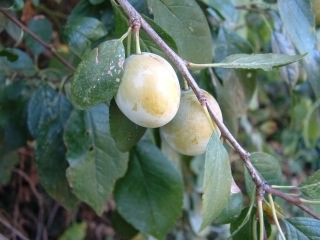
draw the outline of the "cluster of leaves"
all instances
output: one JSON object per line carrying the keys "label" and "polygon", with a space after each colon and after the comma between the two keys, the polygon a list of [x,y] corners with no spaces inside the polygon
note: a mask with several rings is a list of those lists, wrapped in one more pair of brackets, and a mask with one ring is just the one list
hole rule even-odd
{"label": "cluster of leaves", "polygon": [[[63,28],[55,25],[54,16],[47,10],[44,15],[36,15],[28,19],[27,27],[45,42],[62,41],[67,44],[56,43],[57,51],[77,68],[70,79],[70,70],[49,55],[44,47],[18,27],[4,15],[0,14],[0,30],[4,40],[0,44],[0,181],[2,185],[8,184],[12,172],[19,160],[18,149],[25,146],[34,149],[36,162],[41,185],[48,194],[67,209],[76,209],[81,202],[87,203],[99,216],[105,211],[108,201],[115,200],[117,212],[128,222],[118,228],[120,234],[125,234],[125,226],[129,223],[134,235],[139,232],[163,239],[171,229],[173,235],[191,238],[198,234],[204,238],[210,235],[225,237],[233,232],[234,239],[253,239],[257,232],[251,229],[257,225],[254,204],[244,204],[246,198],[250,200],[254,192],[254,185],[246,171],[236,163],[232,166],[234,177],[246,194],[231,189],[232,181],[230,158],[233,154],[231,150],[226,148],[217,135],[213,135],[203,156],[191,158],[177,154],[159,137],[158,129],[145,129],[130,122],[117,107],[113,99],[119,85],[125,59],[130,53],[129,43],[121,38],[130,25],[128,19],[116,1],[94,0],[80,0],[68,15]],[[253,164],[268,183],[277,185],[292,184],[289,179],[294,174],[303,179],[307,176],[302,170],[307,165],[312,172],[319,168],[319,145],[320,129],[317,123],[319,118],[320,64],[312,2],[296,0],[264,1],[253,4],[248,0],[223,1],[217,0],[131,0],[130,2],[171,48],[188,61],[196,63],[216,62],[218,68],[193,71],[194,76],[201,87],[215,95],[222,109],[225,123],[249,150],[256,151],[251,158]],[[288,239],[319,238],[319,221],[301,216],[301,213],[279,201],[279,205],[288,212],[301,217],[281,218],[281,223]],[[319,171],[301,185],[300,192],[307,200],[319,200]],[[142,50],[166,56],[142,29],[140,39]],[[4,1],[0,9],[11,9],[10,14],[19,16],[26,7],[22,1]],[[254,70],[258,68],[270,70],[274,67],[298,60],[301,56],[286,57],[279,54],[307,54],[302,61],[267,72]],[[265,220],[268,235],[274,234],[272,217]],[[71,231],[83,235],[84,224],[72,226]],[[213,221],[224,229],[218,234],[210,226]],[[41,11],[42,2],[32,0],[32,7]],[[243,55],[243,54],[275,52],[271,55]],[[59,39],[53,39],[53,32],[58,33]],[[224,228],[222,224],[230,224],[230,230]],[[282,165],[287,174],[281,171]]]}

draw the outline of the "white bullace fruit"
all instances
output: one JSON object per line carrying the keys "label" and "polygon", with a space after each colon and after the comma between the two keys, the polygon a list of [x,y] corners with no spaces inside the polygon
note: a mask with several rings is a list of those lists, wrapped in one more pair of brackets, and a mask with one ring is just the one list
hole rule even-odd
{"label": "white bullace fruit", "polygon": [[142,52],[144,53],[132,55],[126,59],[124,67],[124,72],[115,100],[119,108],[130,120],[138,125],[149,128],[156,128],[164,125],[171,121],[178,111],[180,99],[180,87],[178,78],[172,66],[163,58],[155,54]]}
{"label": "white bullace fruit", "polygon": [[[181,91],[181,98],[178,112],[172,121],[160,129],[162,138],[174,149],[178,152],[185,155],[194,156],[204,153],[213,131],[217,131],[220,134],[218,127],[212,121],[213,127],[210,120],[192,90]],[[219,120],[222,121],[222,115],[220,107],[214,97],[204,90],[203,90],[208,102],[212,107]]]}

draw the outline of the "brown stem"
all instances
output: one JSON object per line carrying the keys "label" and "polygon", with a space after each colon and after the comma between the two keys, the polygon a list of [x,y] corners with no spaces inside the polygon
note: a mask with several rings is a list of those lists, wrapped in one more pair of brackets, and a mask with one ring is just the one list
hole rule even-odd
{"label": "brown stem", "polygon": [[24,31],[27,33],[34,39],[38,42],[44,47],[56,58],[63,64],[72,71],[76,70],[75,69],[71,64],[64,59],[57,53],[55,48],[41,39],[40,37],[31,31],[21,22],[16,18],[8,13],[5,9],[1,8],[0,7],[0,12],[4,15],[11,21],[14,23]]}
{"label": "brown stem", "polygon": [[295,205],[308,214],[313,217],[319,220],[320,220],[320,216],[312,212],[312,210],[305,206],[301,201],[299,197],[297,197],[291,196],[285,193],[273,188],[269,185],[266,185],[265,187],[265,191],[275,196],[277,196]]}
{"label": "brown stem", "polygon": [[192,88],[200,103],[206,103],[207,108],[212,118],[220,130],[222,135],[231,145],[238,153],[243,161],[247,169],[257,188],[257,191],[261,194],[260,198],[263,197],[264,192],[268,192],[277,196],[297,206],[301,209],[315,218],[320,219],[314,213],[295,198],[292,197],[275,189],[274,189],[263,180],[253,165],[250,159],[250,153],[245,150],[234,137],[230,132],[223,122],[220,121],[215,114],[213,108],[206,102],[208,101],[203,101],[204,95],[196,82],[190,73],[188,69],[189,63],[183,59],[172,50],[165,42],[154,30],[141,16],[130,3],[126,0],[117,0],[117,1],[121,7],[131,20],[139,20],[141,24],[141,27],[149,36],[164,52],[175,65],[178,69],[191,88]]}
{"label": "brown stem", "polygon": [[20,232],[20,231],[10,224],[10,223],[0,216],[0,224],[2,225],[13,232],[13,233],[21,239],[24,240],[28,240],[28,238],[24,236],[24,234]]}

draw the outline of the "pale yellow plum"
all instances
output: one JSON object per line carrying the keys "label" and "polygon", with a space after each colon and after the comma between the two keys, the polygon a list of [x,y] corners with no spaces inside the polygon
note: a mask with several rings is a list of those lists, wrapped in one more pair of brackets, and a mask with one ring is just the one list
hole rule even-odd
{"label": "pale yellow plum", "polygon": [[180,99],[180,87],[178,78],[173,68],[164,58],[152,53],[143,53],[132,55],[125,60],[124,73],[115,99],[119,108],[130,120],[138,125],[149,128],[156,128],[164,125],[171,121],[178,111]]}
{"label": "pale yellow plum", "polygon": [[[204,153],[213,131],[220,131],[215,124],[211,125],[210,120],[192,90],[181,91],[181,98],[178,112],[171,122],[161,128],[161,135],[173,149],[182,154],[191,156],[195,156]],[[207,92],[203,90],[209,104],[213,107],[215,113],[220,121],[222,121],[222,115],[220,107],[214,97]]]}

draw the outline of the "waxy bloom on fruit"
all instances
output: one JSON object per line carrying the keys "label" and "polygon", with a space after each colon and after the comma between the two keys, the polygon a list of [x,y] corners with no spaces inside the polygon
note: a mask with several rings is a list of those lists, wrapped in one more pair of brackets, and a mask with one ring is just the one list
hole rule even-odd
{"label": "waxy bloom on fruit", "polygon": [[[180,106],[177,114],[171,122],[161,128],[161,135],[168,143],[171,147],[181,154],[193,156],[204,153],[213,131],[220,131],[214,123],[211,124],[208,116],[199,102],[192,90],[185,91],[182,91],[181,95]],[[215,113],[219,120],[222,121],[222,114],[220,108],[214,97],[205,91],[203,90],[208,102],[212,106]]]}
{"label": "waxy bloom on fruit", "polygon": [[150,128],[156,128],[164,125],[171,121],[178,111],[180,99],[180,88],[179,81],[175,72],[171,65],[163,58],[155,54],[149,53],[138,54],[132,55],[126,59],[123,76],[115,99],[118,106],[123,113],[132,121],[138,125]]}

